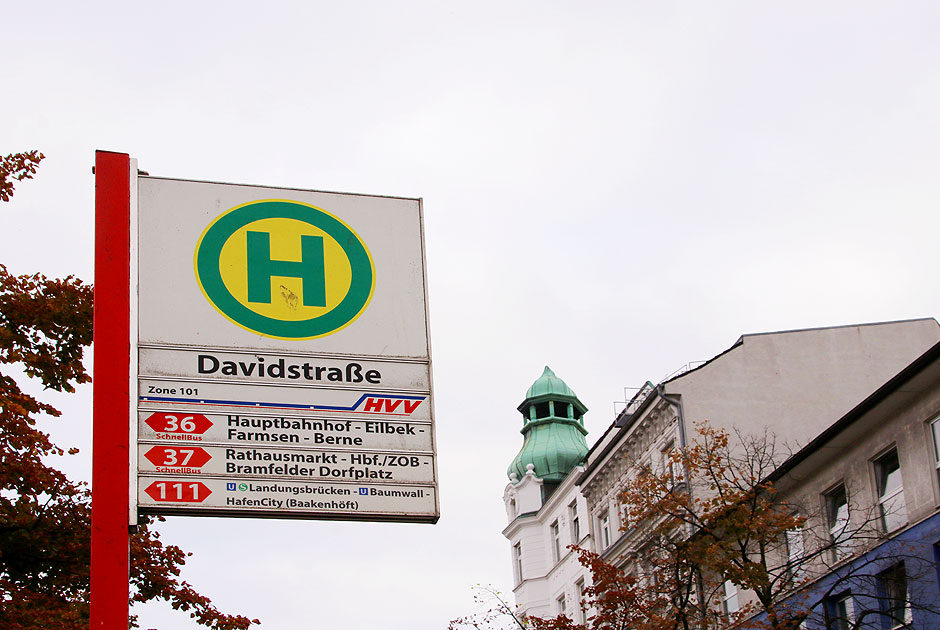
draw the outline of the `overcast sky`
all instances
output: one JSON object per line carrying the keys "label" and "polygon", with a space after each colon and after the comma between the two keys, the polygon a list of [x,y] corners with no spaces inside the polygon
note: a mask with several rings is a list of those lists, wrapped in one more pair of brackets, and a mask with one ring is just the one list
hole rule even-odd
{"label": "overcast sky", "polygon": [[[433,630],[474,609],[471,587],[479,582],[512,591],[508,544],[503,538],[505,469],[521,446],[517,405],[547,363],[588,405],[589,441],[604,432],[624,391],[725,350],[743,333],[940,315],[940,217],[940,4],[934,1],[608,2],[505,1],[447,2],[53,2],[4,2],[0,32],[3,56],[0,108],[0,154],[36,148],[48,155],[35,180],[19,184],[13,203],[0,207],[1,260],[12,272],[93,277],[93,166],[95,149],[128,152],[151,175],[424,198],[442,517],[438,525],[417,525],[176,518],[163,525],[164,539],[193,552],[184,577],[226,611],[259,617],[265,630],[316,628]],[[84,448],[62,466],[78,477],[90,477],[90,387],[77,396],[55,399],[68,413],[53,425],[60,442]],[[140,609],[142,627],[194,629],[182,614],[157,605]]]}

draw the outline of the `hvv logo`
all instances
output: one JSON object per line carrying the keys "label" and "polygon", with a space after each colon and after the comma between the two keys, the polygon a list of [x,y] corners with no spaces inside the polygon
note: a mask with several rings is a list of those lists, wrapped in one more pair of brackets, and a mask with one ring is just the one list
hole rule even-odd
{"label": "hvv logo", "polygon": [[373,394],[364,394],[351,409],[358,412],[390,415],[409,416],[415,412],[427,397],[425,396],[381,396]]}

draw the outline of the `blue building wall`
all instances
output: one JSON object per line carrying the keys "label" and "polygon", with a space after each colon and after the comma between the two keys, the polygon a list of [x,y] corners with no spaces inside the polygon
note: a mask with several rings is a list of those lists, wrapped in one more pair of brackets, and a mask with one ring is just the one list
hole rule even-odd
{"label": "blue building wall", "polygon": [[[789,599],[784,605],[796,610],[804,610],[812,602],[818,602],[821,597],[826,597],[824,602],[814,607],[801,628],[809,630],[885,630],[900,627],[916,630],[940,630],[940,513],[936,513],[861,556],[841,566],[808,586],[805,590]],[[885,588],[892,569],[903,565],[907,581],[907,594],[910,604],[906,617],[909,623],[900,626],[884,613],[889,601]],[[853,622],[841,626],[835,618],[835,602],[847,595],[851,595]],[[763,620],[766,616],[760,615],[756,619]]]}

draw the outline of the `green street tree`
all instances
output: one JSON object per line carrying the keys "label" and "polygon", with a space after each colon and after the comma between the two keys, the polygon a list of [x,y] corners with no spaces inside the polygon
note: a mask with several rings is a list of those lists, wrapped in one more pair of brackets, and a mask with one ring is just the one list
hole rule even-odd
{"label": "green street tree", "polygon": [[[91,495],[87,485],[72,481],[47,462],[56,456],[77,453],[77,449],[59,447],[36,424],[42,416],[60,417],[59,410],[22,390],[16,378],[0,372],[0,619],[5,630],[30,630],[44,628],[75,630],[88,628]],[[91,380],[83,365],[83,352],[92,342],[93,288],[74,277],[51,280],[39,274],[13,276],[0,264],[0,363],[54,391],[74,392],[76,386]],[[163,543],[153,527],[153,517],[132,531],[130,546],[130,605],[161,599],[169,602],[175,609],[187,612],[201,625],[218,630],[243,630],[258,622],[243,616],[223,614],[179,576],[188,554],[176,546]],[[10,201],[14,191],[14,183],[31,178],[43,156],[35,151],[5,156],[0,162],[0,201]],[[136,616],[129,619],[130,627],[136,627]]]}

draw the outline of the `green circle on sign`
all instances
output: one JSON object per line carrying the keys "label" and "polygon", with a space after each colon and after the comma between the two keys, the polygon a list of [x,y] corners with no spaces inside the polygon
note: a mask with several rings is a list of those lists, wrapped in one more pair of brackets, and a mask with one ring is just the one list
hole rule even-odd
{"label": "green circle on sign", "polygon": [[[362,314],[372,298],[375,282],[375,269],[370,253],[359,236],[341,220],[323,209],[304,203],[286,200],[262,200],[236,206],[218,217],[207,227],[197,243],[194,259],[195,275],[201,290],[211,305],[225,317],[242,328],[261,335],[281,339],[309,339],[321,337],[337,332],[350,324]],[[222,266],[223,250],[237,232],[248,225],[266,219],[287,219],[311,226],[324,234],[338,245],[349,268],[349,287],[341,301],[321,314],[305,319],[284,319],[267,316],[253,310],[233,294],[223,278]],[[282,266],[301,264],[289,261],[274,261]],[[268,271],[270,276],[277,277],[282,274]],[[321,238],[320,255],[325,257]],[[246,277],[249,263],[244,262]],[[267,256],[270,260],[270,242]]]}

